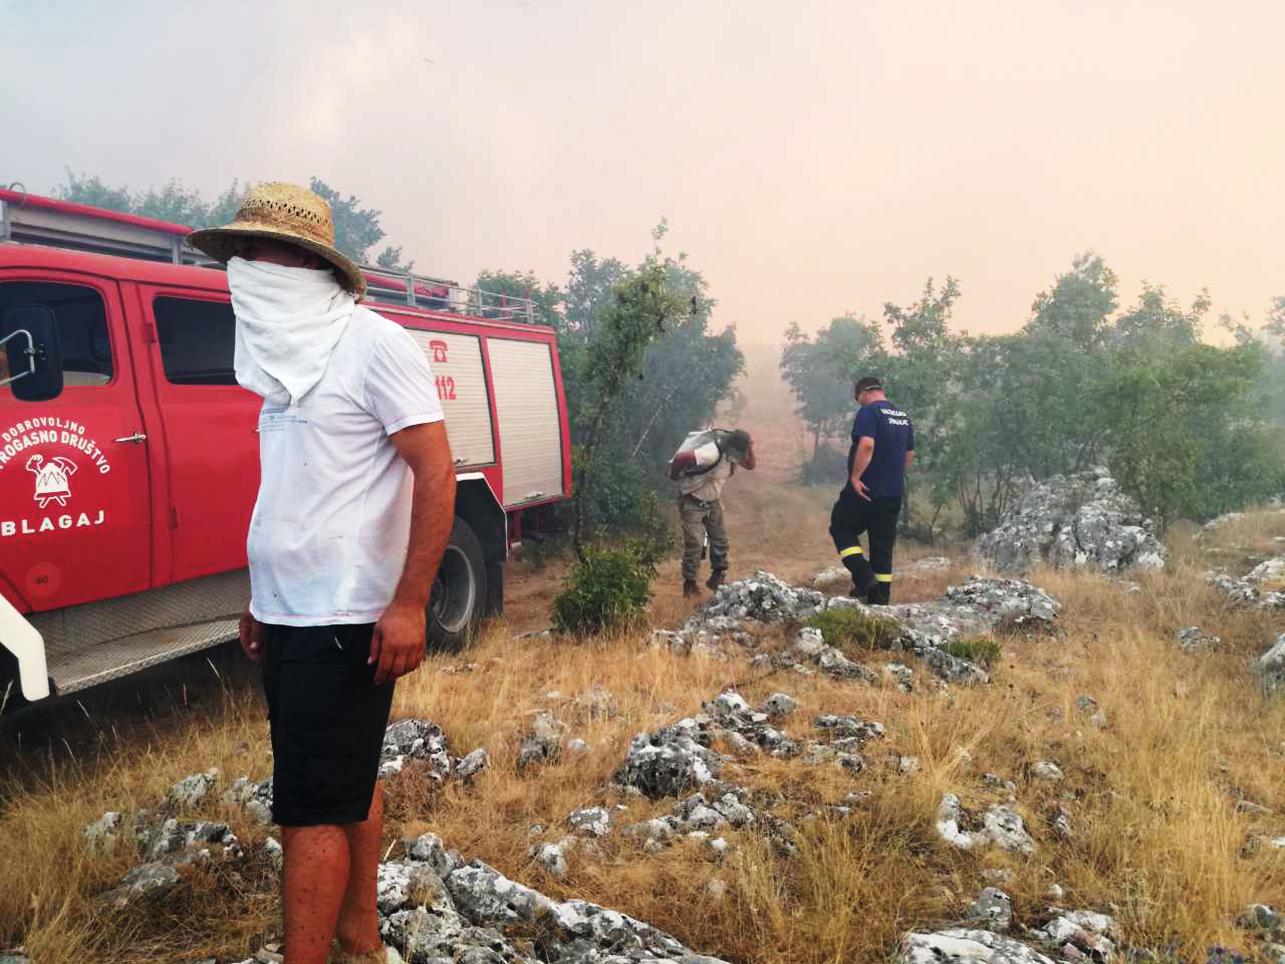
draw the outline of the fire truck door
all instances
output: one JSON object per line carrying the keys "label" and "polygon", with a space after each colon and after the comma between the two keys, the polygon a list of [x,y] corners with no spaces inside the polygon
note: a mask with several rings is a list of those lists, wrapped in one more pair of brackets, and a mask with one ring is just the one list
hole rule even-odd
{"label": "fire truck door", "polygon": [[231,305],[223,293],[141,286],[139,292],[145,316],[152,319],[157,339],[149,346],[155,394],[166,438],[171,556],[170,580],[178,582],[246,566],[246,535],[259,483],[257,419],[262,400],[236,383],[233,364],[235,319]]}
{"label": "fire truck door", "polygon": [[[0,338],[24,327],[24,319],[40,318],[53,324],[61,354],[63,389],[56,397],[42,401],[25,401],[21,379],[0,386],[0,591],[21,610],[42,611],[149,589],[151,560],[150,488],[147,439],[142,424],[118,287],[114,282],[52,271],[16,269],[0,270]],[[23,341],[21,335],[0,347],[0,383],[26,368],[14,347]]]}

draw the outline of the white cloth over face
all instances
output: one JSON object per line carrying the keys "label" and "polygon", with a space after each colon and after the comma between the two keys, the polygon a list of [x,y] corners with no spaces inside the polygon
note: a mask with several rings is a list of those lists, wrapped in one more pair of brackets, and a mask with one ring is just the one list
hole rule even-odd
{"label": "white cloth over face", "polygon": [[340,286],[331,270],[292,267],[234,257],[227,264],[228,283],[236,319],[234,365],[237,383],[266,399],[295,406],[319,382],[357,304],[352,295]]}

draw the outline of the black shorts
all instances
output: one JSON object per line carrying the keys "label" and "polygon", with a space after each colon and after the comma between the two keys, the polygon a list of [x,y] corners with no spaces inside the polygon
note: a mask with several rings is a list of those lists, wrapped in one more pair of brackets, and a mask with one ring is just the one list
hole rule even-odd
{"label": "black shorts", "polygon": [[340,825],[364,821],[369,815],[395,683],[391,681],[378,686],[373,680],[377,667],[367,663],[374,624],[296,627],[262,625],[263,675],[274,759],[272,817],[281,826]]}

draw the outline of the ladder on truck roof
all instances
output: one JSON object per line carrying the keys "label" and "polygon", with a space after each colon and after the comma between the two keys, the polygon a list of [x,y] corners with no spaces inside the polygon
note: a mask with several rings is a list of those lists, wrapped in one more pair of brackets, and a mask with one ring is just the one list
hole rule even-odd
{"label": "ladder on truck roof", "polygon": [[[33,244],[166,263],[222,269],[222,265],[186,243],[191,227],[164,221],[31,194],[10,188],[0,188],[0,242]],[[459,315],[521,323],[538,322],[533,299],[458,285],[451,281],[406,271],[361,265],[367,279],[367,300],[387,304],[400,304]]]}

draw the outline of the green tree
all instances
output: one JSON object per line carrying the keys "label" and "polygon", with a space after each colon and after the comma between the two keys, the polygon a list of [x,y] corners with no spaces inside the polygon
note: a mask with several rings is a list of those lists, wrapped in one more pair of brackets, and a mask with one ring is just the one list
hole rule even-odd
{"label": "green tree", "polygon": [[655,483],[665,476],[661,470],[689,432],[703,427],[713,417],[719,402],[728,394],[731,384],[743,369],[744,360],[737,346],[735,329],[729,328],[715,335],[708,330],[715,302],[708,297],[704,276],[687,266],[684,255],[665,263],[665,287],[685,308],[646,349],[641,377],[630,384],[620,410],[619,437],[623,445],[620,454],[636,465],[641,465]]}
{"label": "green tree", "polygon": [[601,311],[595,335],[585,346],[583,376],[585,391],[580,407],[584,425],[584,437],[576,452],[575,469],[577,499],[573,517],[573,545],[582,565],[586,562],[583,506],[595,479],[596,457],[605,437],[604,430],[620,403],[630,382],[642,372],[647,348],[665,329],[668,324],[682,317],[690,305],[666,285],[666,265],[653,258],[639,270],[616,285],[612,302]]}
{"label": "green tree", "polygon": [[882,370],[887,360],[878,325],[849,314],[835,318],[813,338],[807,337],[796,323],[787,328],[780,364],[783,376],[798,401],[796,409],[813,435],[813,461],[818,459],[823,439],[838,431],[852,416],[854,408],[853,383],[864,372]]}
{"label": "green tree", "polygon": [[474,283],[474,287],[491,295],[513,299],[528,299],[533,303],[533,321],[561,329],[560,321],[563,309],[564,296],[556,285],[542,283],[532,271],[520,272],[510,272],[483,270],[478,275]]}
{"label": "green tree", "polygon": [[[883,374],[891,396],[915,418],[918,456],[912,479],[929,483],[934,511],[929,532],[948,503],[958,506],[965,535],[976,535],[993,527],[1028,482],[1106,462],[1122,485],[1163,525],[1180,516],[1202,518],[1281,491],[1285,451],[1279,427],[1285,412],[1285,299],[1277,300],[1261,333],[1224,320],[1238,342],[1232,349],[1206,345],[1199,340],[1211,300],[1203,291],[1187,309],[1170,300],[1160,286],[1148,285],[1129,309],[1118,311],[1117,278],[1098,255],[1087,251],[1035,299],[1027,322],[1015,335],[976,337],[951,332],[948,321],[960,287],[950,277],[940,289],[929,280],[920,299],[908,306],[884,305],[891,343],[885,356],[870,350],[858,356],[859,368]],[[820,436],[838,396],[842,354],[822,338],[808,339],[795,324],[787,330],[781,368],[800,401],[799,411]]]}
{"label": "green tree", "polygon": [[248,184],[243,185],[238,179],[234,179],[228,188],[221,192],[210,205],[207,211],[205,226],[213,226],[227,224],[232,221],[244,200],[249,188]]}
{"label": "green tree", "polygon": [[132,201],[136,213],[179,224],[198,225],[207,225],[211,223],[209,205],[200,197],[199,193],[186,187],[178,179],[172,179],[159,188],[150,188],[136,196]]}
{"label": "green tree", "polygon": [[[70,201],[201,228],[226,224],[233,219],[249,188],[235,180],[211,202],[207,202],[198,191],[188,188],[179,179],[171,179],[160,187],[131,192],[127,187],[111,187],[96,176],[79,175],[67,169],[65,183],[54,188],[55,195]],[[355,195],[343,195],[318,178],[312,177],[309,188],[331,204],[335,225],[335,247],[361,264],[372,263],[389,270],[410,271],[414,262],[403,262],[402,248],[389,245],[373,256],[370,251],[386,237],[380,223],[381,211],[363,207]]]}
{"label": "green tree", "polygon": [[314,175],[310,180],[310,189],[330,204],[335,228],[335,247],[359,263],[369,263],[373,260],[381,267],[409,272],[411,264],[401,264],[401,247],[387,246],[373,258],[369,251],[385,238],[385,233],[380,225],[381,210],[361,207],[361,200],[355,195],[344,196]]}
{"label": "green tree", "polygon": [[54,193],[57,197],[77,203],[128,213],[134,213],[133,198],[127,188],[107,186],[98,176],[77,175],[68,168],[66,172],[67,182],[55,188]]}
{"label": "green tree", "polygon": [[1121,349],[1102,381],[1101,392],[1110,399],[1106,425],[1111,443],[1110,466],[1119,481],[1163,527],[1178,517],[1205,518],[1278,490],[1283,476],[1270,448],[1269,425],[1255,403],[1254,384],[1264,362],[1259,345],[1245,345],[1227,349],[1201,344],[1174,344],[1163,354],[1150,345]]}
{"label": "green tree", "polygon": [[630,274],[632,269],[616,258],[599,258],[591,249],[572,251],[569,277],[565,295],[565,328],[569,336],[584,345],[594,334],[603,312],[610,303],[616,286]]}
{"label": "green tree", "polygon": [[1136,305],[1116,319],[1109,336],[1116,345],[1157,348],[1167,345],[1183,346],[1195,344],[1200,337],[1204,318],[1211,306],[1209,292],[1203,290],[1193,301],[1191,308],[1184,312],[1173,300],[1166,298],[1164,287],[1145,284]]}
{"label": "green tree", "polygon": [[[654,543],[664,542],[668,533],[659,513],[659,494],[669,486],[665,469],[669,458],[688,432],[707,424],[744,365],[733,330],[711,333],[710,324],[714,301],[708,297],[706,281],[683,257],[663,258],[658,249],[638,267],[582,249],[573,252],[566,287],[542,284],[531,272],[484,271],[476,278],[479,289],[535,300],[536,320],[557,330],[563,381],[571,417],[572,439],[578,450],[588,439],[598,392],[589,368],[590,347],[602,336],[604,323],[612,316],[619,286],[660,264],[667,294],[685,309],[672,317],[644,349],[640,371],[621,385],[621,401],[604,416],[597,435],[591,470],[594,480],[589,492],[576,488],[574,508],[586,533],[641,536]],[[665,233],[663,221],[652,235],[658,246]]]}
{"label": "green tree", "polygon": [[952,426],[957,420],[957,400],[963,388],[959,375],[965,336],[951,332],[949,324],[953,307],[962,293],[958,281],[949,275],[939,290],[932,278],[927,279],[920,299],[905,308],[885,302],[884,320],[891,330],[891,349],[884,363],[882,375],[890,397],[909,412],[915,424],[917,471],[907,477],[906,496],[899,523],[904,531],[915,531],[915,504],[913,495],[921,485],[925,472],[931,473],[951,443],[961,443]]}
{"label": "green tree", "polygon": [[1100,342],[1105,334],[1108,319],[1116,309],[1118,278],[1098,255],[1090,251],[1074,257],[1070,271],[1059,276],[1050,290],[1039,294],[1034,302],[1028,327],[1031,332],[1045,331],[1066,338],[1072,344],[1087,346]]}

